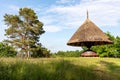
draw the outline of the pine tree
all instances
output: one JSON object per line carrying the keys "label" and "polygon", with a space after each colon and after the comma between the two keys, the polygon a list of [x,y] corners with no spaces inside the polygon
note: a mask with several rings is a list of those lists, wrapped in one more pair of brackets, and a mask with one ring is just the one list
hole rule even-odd
{"label": "pine tree", "polygon": [[34,52],[36,52],[34,51],[38,49],[35,49],[38,47],[36,46],[41,46],[41,44],[39,42],[40,35],[44,33],[45,31],[43,29],[43,23],[38,20],[38,17],[37,17],[35,12],[33,12],[35,11],[29,8],[23,8],[19,9],[19,14],[17,15],[5,14],[4,18],[5,24],[9,27],[5,30],[6,34],[5,34],[8,38],[8,39],[4,41],[15,47],[17,51],[18,51],[20,56],[22,57],[23,55],[28,58],[29,56],[30,58],[30,54]]}

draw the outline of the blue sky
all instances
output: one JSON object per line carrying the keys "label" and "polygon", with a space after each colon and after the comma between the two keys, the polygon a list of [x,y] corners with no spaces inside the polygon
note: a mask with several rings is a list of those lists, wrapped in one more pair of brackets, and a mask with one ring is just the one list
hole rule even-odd
{"label": "blue sky", "polygon": [[116,36],[120,36],[120,9],[119,4],[120,6],[120,0],[6,0],[1,0],[0,3],[0,41],[1,41],[7,38],[4,36],[5,32],[4,31],[7,27],[8,26],[4,25],[3,16],[6,14],[4,13],[11,14],[18,14],[19,8],[23,8],[26,7],[34,9],[40,21],[41,21],[45,24],[44,25],[43,27],[46,32],[40,37],[40,41],[43,45],[44,46],[53,52],[60,50],[66,51],[67,50],[78,50],[82,49],[79,47],[75,47],[67,46],[66,44],[73,34],[85,20],[86,18],[86,14],[87,8],[89,12],[89,16],[91,20],[92,21],[101,29],[105,32],[109,31],[112,35]]}

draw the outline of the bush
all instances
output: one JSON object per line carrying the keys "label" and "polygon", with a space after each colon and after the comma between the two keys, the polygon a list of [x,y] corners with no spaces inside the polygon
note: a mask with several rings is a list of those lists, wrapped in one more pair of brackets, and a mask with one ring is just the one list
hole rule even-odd
{"label": "bush", "polygon": [[47,49],[47,48],[40,46],[42,47],[38,47],[37,50],[33,51],[33,54],[30,56],[35,58],[40,57],[50,57],[50,50]]}
{"label": "bush", "polygon": [[12,57],[16,56],[17,53],[13,47],[3,43],[0,43],[0,57]]}

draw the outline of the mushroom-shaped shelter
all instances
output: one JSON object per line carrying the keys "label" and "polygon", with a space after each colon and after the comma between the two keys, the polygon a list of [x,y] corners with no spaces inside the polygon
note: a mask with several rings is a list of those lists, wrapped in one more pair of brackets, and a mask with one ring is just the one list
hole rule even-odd
{"label": "mushroom-shaped shelter", "polygon": [[[88,17],[88,11],[87,14],[87,19],[85,21],[78,29],[71,38],[68,42],[67,45],[74,46],[86,46],[89,50],[91,46],[102,45],[108,44],[112,44],[113,43],[109,38],[102,30],[98,28],[99,27],[95,25]],[[90,52],[89,55],[90,57],[92,54],[92,52],[90,56]],[[85,56],[87,53],[85,54],[84,52]],[[84,56],[83,53],[82,55]],[[97,57],[97,54],[96,55]]]}

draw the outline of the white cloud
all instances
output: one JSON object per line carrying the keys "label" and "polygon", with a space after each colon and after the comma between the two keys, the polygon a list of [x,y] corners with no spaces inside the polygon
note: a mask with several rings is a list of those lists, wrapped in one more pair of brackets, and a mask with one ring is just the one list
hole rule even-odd
{"label": "white cloud", "polygon": [[119,19],[120,21],[120,15],[118,14],[120,14],[119,10],[120,12],[119,4],[120,6],[120,1],[118,0],[84,0],[86,1],[82,0],[81,3],[68,6],[56,6],[56,5],[51,7],[45,12],[50,13],[52,13],[56,15],[51,15],[52,17],[50,18],[54,18],[56,22],[57,22],[61,23],[59,24],[62,25],[62,30],[64,26],[65,27],[72,27],[72,25],[74,29],[76,25],[77,28],[79,24],[79,27],[82,22],[83,24],[83,22],[86,18],[86,10],[88,9],[90,15],[89,15],[91,20],[97,24],[97,25],[101,27],[102,26],[117,26],[118,24]]}
{"label": "white cloud", "polygon": [[18,11],[20,7],[19,7],[15,5],[9,5],[9,9],[16,11]]}
{"label": "white cloud", "polygon": [[53,16],[46,15],[45,16],[41,16],[39,20],[43,22],[45,26],[46,25],[49,25],[54,23],[55,22],[55,18],[51,17]]}
{"label": "white cloud", "polygon": [[57,3],[61,3],[61,4],[74,2],[74,0],[58,0]]}
{"label": "white cloud", "polygon": [[39,19],[42,23],[43,21],[44,26],[43,26],[45,31],[48,32],[57,32],[61,31],[61,28],[54,23],[56,22],[55,18],[54,18],[51,16],[44,16]]}
{"label": "white cloud", "polygon": [[44,30],[47,32],[58,32],[62,30],[58,27],[50,25],[46,25],[45,27],[44,25]]}

